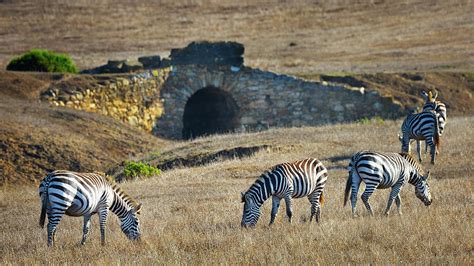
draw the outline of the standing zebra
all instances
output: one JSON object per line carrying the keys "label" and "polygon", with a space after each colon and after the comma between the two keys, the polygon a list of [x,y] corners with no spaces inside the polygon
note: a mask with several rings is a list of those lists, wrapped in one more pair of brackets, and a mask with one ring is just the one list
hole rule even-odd
{"label": "standing zebra", "polygon": [[107,217],[109,210],[116,214],[120,220],[122,230],[129,239],[136,240],[140,238],[139,220],[137,215],[140,213],[141,205],[136,203],[133,199],[122,191],[113,181],[108,179],[97,173],[77,173],[69,171],[59,170],[47,175],[40,184],[39,189],[39,193],[42,203],[39,225],[43,228],[45,220],[46,212],[48,215],[48,246],[53,246],[56,228],[64,214],[71,216],[84,216],[83,235],[81,244],[85,243],[89,232],[91,216],[97,212],[99,215],[101,238],[101,244],[105,245],[105,228]]}
{"label": "standing zebra", "polygon": [[[439,136],[443,136],[442,135],[444,131],[447,120],[447,110],[446,105],[442,102],[437,100],[438,93],[436,90],[434,97],[431,91],[427,93],[423,90],[421,94],[425,101],[425,102],[423,106],[423,111],[433,111],[436,113],[438,120],[439,132]],[[420,149],[420,142],[421,141],[417,140],[417,148]],[[425,144],[425,152],[427,151],[428,145]]]}
{"label": "standing zebra", "polygon": [[361,151],[353,155],[349,164],[349,174],[345,189],[344,204],[345,207],[350,193],[351,195],[352,214],[356,217],[356,205],[358,190],[362,180],[366,186],[361,198],[370,214],[373,215],[372,209],[369,203],[369,199],[375,189],[383,189],[390,188],[392,189],[390,194],[385,212],[387,216],[394,199],[397,206],[398,213],[401,214],[401,201],[399,193],[401,189],[407,182],[415,186],[415,194],[426,206],[430,205],[432,201],[429,186],[426,182],[430,175],[429,171],[425,177],[423,174],[423,170],[413,157],[405,153],[381,153],[366,151]]}
{"label": "standing zebra", "polygon": [[324,202],[323,197],[323,191],[327,178],[327,170],[319,160],[310,158],[290,163],[285,163],[274,166],[271,170],[261,175],[249,189],[244,194],[242,191],[242,201],[244,204],[243,215],[241,225],[244,227],[251,226],[255,226],[260,216],[260,208],[266,199],[272,196],[272,205],[270,225],[273,223],[277,214],[281,199],[284,198],[286,205],[286,212],[290,222],[292,217],[292,198],[299,198],[307,196],[311,204],[311,214],[310,221],[315,217],[316,222],[320,222],[321,208]]}
{"label": "standing zebra", "polygon": [[[439,144],[440,146],[439,132],[438,119],[436,113],[432,111],[424,111],[424,112],[413,114],[409,114],[404,121],[401,127],[403,137],[398,136],[402,144],[401,151],[406,153],[410,153],[410,140],[414,139],[418,141],[421,140],[425,140],[430,147],[431,159],[431,164],[435,164],[435,155],[439,153]],[[422,160],[421,155],[421,151],[419,146],[419,142],[417,142],[417,150],[420,163]]]}

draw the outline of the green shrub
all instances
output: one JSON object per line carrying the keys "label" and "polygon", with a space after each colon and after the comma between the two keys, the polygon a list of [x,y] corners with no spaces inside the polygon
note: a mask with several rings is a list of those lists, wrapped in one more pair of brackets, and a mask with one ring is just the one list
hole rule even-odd
{"label": "green shrub", "polygon": [[371,118],[370,119],[366,117],[365,117],[356,121],[357,123],[367,125],[372,125],[376,124],[377,125],[381,125],[385,123],[384,119],[379,116],[376,116]]}
{"label": "green shrub", "polygon": [[158,175],[161,173],[160,169],[154,167],[144,163],[140,162],[127,162],[125,165],[124,171],[124,175],[128,177],[136,178],[139,177],[149,177],[154,175]]}
{"label": "green shrub", "polygon": [[50,72],[57,72],[78,73],[77,69],[74,63],[70,57],[65,54],[61,54],[46,50],[40,49],[33,49],[28,52],[22,55],[11,60],[7,66],[7,70],[20,71],[27,71]]}

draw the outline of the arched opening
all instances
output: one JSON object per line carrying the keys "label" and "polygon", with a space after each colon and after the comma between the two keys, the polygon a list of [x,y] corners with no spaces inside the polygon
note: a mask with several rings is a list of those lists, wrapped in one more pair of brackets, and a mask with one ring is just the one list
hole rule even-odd
{"label": "arched opening", "polygon": [[189,139],[204,135],[231,132],[240,126],[240,120],[239,109],[231,94],[219,88],[209,86],[195,92],[188,100],[185,107],[183,121],[183,128],[182,135],[184,139]]}

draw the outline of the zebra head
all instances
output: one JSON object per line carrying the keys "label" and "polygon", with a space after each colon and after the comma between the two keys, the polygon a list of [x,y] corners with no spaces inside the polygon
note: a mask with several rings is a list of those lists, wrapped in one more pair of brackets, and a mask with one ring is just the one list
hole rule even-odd
{"label": "zebra head", "polygon": [[436,89],[434,95],[430,90],[428,93],[424,91],[421,92],[421,95],[424,99],[426,103],[433,102],[435,102],[438,96],[438,91],[437,93]]}
{"label": "zebra head", "polygon": [[121,220],[121,228],[123,232],[129,239],[134,240],[139,240],[141,235],[140,230],[139,216],[141,208],[141,204],[138,204],[136,207],[132,207],[125,215]]}
{"label": "zebra head", "polygon": [[424,206],[429,206],[432,202],[432,196],[431,198],[430,188],[427,182],[427,181],[430,177],[430,173],[429,170],[426,176],[419,176],[421,177],[419,181],[415,186],[415,193],[418,198],[426,205]]}
{"label": "zebra head", "polygon": [[255,199],[250,193],[246,193],[242,192],[241,195],[241,199],[244,204],[243,213],[241,224],[242,227],[254,227],[256,224],[259,218],[260,214],[260,208]]}

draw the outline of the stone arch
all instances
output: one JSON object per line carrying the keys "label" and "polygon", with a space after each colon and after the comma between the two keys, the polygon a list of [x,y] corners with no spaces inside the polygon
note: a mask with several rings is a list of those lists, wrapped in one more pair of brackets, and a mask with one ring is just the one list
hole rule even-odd
{"label": "stone arch", "polygon": [[195,92],[187,101],[184,110],[183,118],[182,139],[188,139],[211,134],[232,132],[240,127],[240,112],[239,107],[230,93],[217,87],[210,85],[212,86],[207,86]]}

